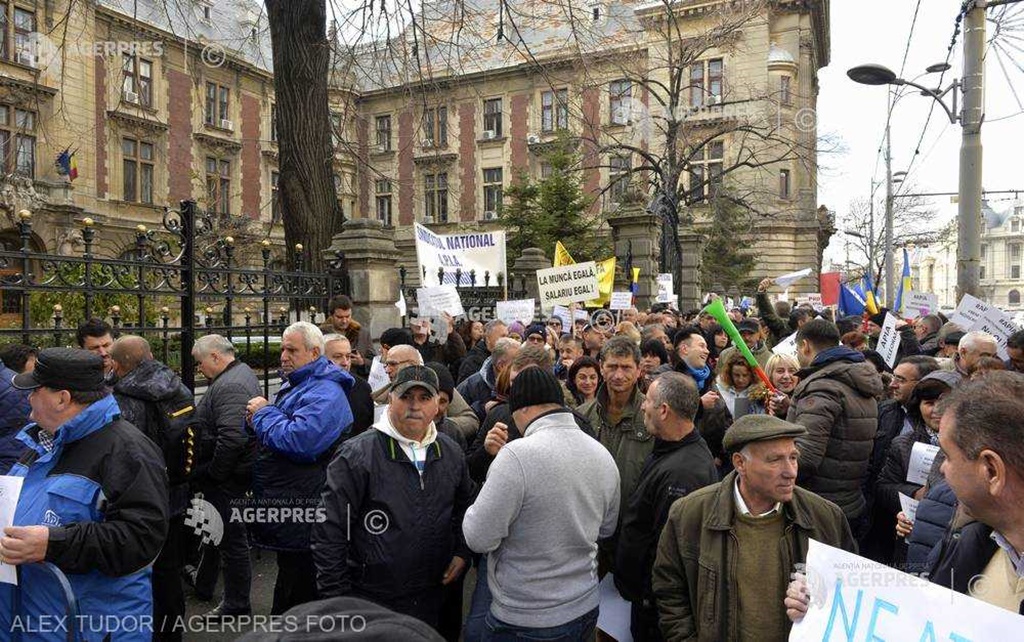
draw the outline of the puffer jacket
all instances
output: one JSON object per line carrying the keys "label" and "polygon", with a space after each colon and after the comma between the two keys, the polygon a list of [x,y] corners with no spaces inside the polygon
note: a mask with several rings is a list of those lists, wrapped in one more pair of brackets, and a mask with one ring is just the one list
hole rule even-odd
{"label": "puffer jacket", "polygon": [[16,438],[21,429],[28,423],[31,410],[28,400],[29,390],[19,390],[13,387],[12,380],[16,373],[0,363],[0,474],[5,474],[18,459],[25,449],[24,444]]}
{"label": "puffer jacket", "polygon": [[[274,404],[265,406],[253,415],[250,424],[259,444],[259,451],[253,471],[253,493],[259,507],[298,509],[306,516],[318,505],[328,464],[337,443],[354,421],[345,393],[354,385],[351,375],[321,356],[314,361],[290,373],[275,398]],[[260,520],[252,526],[251,535],[258,546],[274,550],[308,551],[312,520],[303,519],[299,521]]]}
{"label": "puffer jacket", "polygon": [[941,542],[956,512],[957,500],[955,493],[946,481],[942,479],[929,488],[925,496],[919,503],[912,532],[907,538],[906,573],[919,573],[928,570],[928,561],[933,551]]}
{"label": "puffer jacket", "polygon": [[236,359],[210,383],[205,394],[197,405],[195,426],[196,436],[195,468],[192,473],[193,484],[200,488],[215,486],[229,495],[238,496],[245,494],[251,485],[251,473],[256,454],[255,439],[245,429],[246,404],[249,400],[262,394],[257,376],[249,366]]}
{"label": "puffer jacket", "polygon": [[800,382],[794,391],[787,421],[802,425],[808,433],[796,439],[800,452],[798,482],[801,486],[839,505],[852,525],[864,514],[867,507],[862,485],[867,474],[876,433],[878,408],[876,398],[883,388],[880,376],[862,354],[844,346],[838,346],[823,351],[816,356],[810,367],[798,372]]}
{"label": "puffer jacket", "polygon": [[[179,376],[166,365],[154,359],[148,359],[117,380],[112,389],[124,419],[132,424],[157,444],[163,451],[166,463],[170,493],[170,507],[172,515],[179,515],[187,508],[189,495],[185,450],[185,425],[195,421],[193,394],[182,382]],[[182,432],[166,433],[169,426]]]}
{"label": "puffer jacket", "polygon": [[[740,639],[739,626],[741,616],[734,587],[736,582],[757,580],[753,578],[735,577],[736,543],[733,526],[736,511],[734,495],[737,473],[732,472],[720,482],[693,492],[673,504],[658,543],[658,550],[652,574],[652,585],[659,612],[661,630],[665,640],[697,640],[701,642],[722,642]],[[783,569],[806,561],[809,538],[851,552],[856,552],[856,545],[842,511],[832,503],[797,487],[791,500],[782,506],[785,519],[784,535],[775,552],[783,557]]]}

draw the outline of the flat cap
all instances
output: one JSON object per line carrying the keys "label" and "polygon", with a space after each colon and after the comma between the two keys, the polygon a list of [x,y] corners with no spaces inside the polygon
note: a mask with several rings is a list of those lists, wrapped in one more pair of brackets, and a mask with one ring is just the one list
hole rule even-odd
{"label": "flat cap", "polygon": [[77,392],[102,391],[105,387],[103,360],[101,356],[85,350],[68,348],[48,348],[38,352],[35,370],[16,375],[13,379],[13,387],[24,390],[44,387],[56,390],[66,390]]}
{"label": "flat cap", "polygon": [[723,448],[729,452],[740,451],[747,443],[783,438],[795,438],[807,433],[803,426],[785,421],[774,416],[757,414],[759,415],[746,415],[736,420],[726,432],[723,439]]}

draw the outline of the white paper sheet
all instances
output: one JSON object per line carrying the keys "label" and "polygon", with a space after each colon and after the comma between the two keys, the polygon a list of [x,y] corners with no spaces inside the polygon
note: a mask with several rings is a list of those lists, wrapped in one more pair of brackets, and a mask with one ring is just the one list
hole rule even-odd
{"label": "white paper sheet", "polygon": [[934,460],[939,450],[939,446],[918,442],[913,445],[907,475],[907,481],[914,484],[925,485]]}
{"label": "white paper sheet", "polygon": [[[0,477],[0,534],[2,529],[13,525],[15,513],[23,482],[23,477],[4,475]],[[17,572],[16,567],[0,561],[0,582],[17,585]]]}
{"label": "white paper sheet", "polygon": [[597,628],[613,638],[618,642],[632,642],[630,627],[631,621],[631,604],[622,598],[615,587],[613,575],[609,573],[604,577],[599,586],[600,607]]}

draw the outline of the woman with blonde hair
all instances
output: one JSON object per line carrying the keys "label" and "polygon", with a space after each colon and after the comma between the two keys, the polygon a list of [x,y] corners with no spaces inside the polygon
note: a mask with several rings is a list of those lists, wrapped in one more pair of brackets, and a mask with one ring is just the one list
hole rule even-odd
{"label": "woman with blonde hair", "polygon": [[763,383],[758,383],[747,395],[754,403],[751,410],[751,414],[769,414],[769,407],[775,416],[784,418],[788,410],[791,397],[799,380],[797,374],[800,369],[798,361],[794,356],[787,354],[775,354],[766,362],[765,372],[769,380],[776,389],[778,393],[774,398]]}

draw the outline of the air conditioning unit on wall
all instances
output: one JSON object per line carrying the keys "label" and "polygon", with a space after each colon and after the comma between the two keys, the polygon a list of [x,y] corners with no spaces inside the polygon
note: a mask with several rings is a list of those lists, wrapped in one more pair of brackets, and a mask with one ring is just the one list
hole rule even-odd
{"label": "air conditioning unit on wall", "polygon": [[483,218],[484,220],[489,221],[496,220],[498,217],[496,211],[489,211],[484,211]]}
{"label": "air conditioning unit on wall", "polygon": [[541,138],[538,134],[532,133],[527,135],[527,140],[528,144],[538,144],[541,142]]}
{"label": "air conditioning unit on wall", "polygon": [[486,140],[492,140],[496,138],[496,132],[493,130],[486,130],[483,134],[483,138]]}

